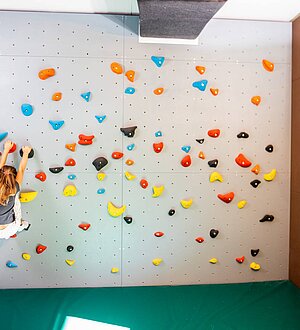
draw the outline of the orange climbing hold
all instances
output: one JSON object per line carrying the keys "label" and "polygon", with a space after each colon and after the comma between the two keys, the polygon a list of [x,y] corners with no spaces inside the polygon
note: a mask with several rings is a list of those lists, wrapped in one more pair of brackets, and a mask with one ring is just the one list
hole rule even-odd
{"label": "orange climbing hold", "polygon": [[111,156],[112,156],[113,159],[120,159],[125,155],[121,152],[113,152]]}
{"label": "orange climbing hold", "polygon": [[251,170],[251,172],[252,172],[257,175],[260,173],[260,165],[258,164],[254,166]]}
{"label": "orange climbing hold", "polygon": [[47,68],[49,69],[40,70],[38,75],[41,80],[45,80],[55,75],[55,69],[51,68]]}
{"label": "orange climbing hold", "polygon": [[213,130],[209,130],[208,133],[209,136],[215,138],[219,137],[220,133],[220,130],[218,129],[211,129]]}
{"label": "orange climbing hold", "polygon": [[118,74],[122,74],[123,73],[123,69],[121,65],[119,63],[115,62],[114,62],[112,63],[111,64],[111,69],[114,73]]}
{"label": "orange climbing hold", "polygon": [[229,192],[229,193],[222,195],[223,194],[218,194],[217,197],[221,200],[226,203],[230,203],[234,198],[234,194],[233,192]]}
{"label": "orange climbing hold", "polygon": [[44,172],[40,172],[36,174],[35,177],[36,178],[41,181],[44,182],[46,179],[46,174]]}
{"label": "orange climbing hold", "polygon": [[212,95],[217,96],[219,92],[219,89],[210,88],[210,91]]}
{"label": "orange climbing hold", "polygon": [[156,153],[160,153],[163,149],[164,145],[163,142],[158,142],[160,143],[153,143],[153,148]]}
{"label": "orange climbing hold", "polygon": [[181,161],[181,165],[184,167],[189,167],[191,164],[191,159],[190,155],[186,155]]}
{"label": "orange climbing hold", "polygon": [[78,227],[83,230],[85,231],[89,229],[91,225],[88,223],[81,223],[83,224],[79,224]]}
{"label": "orange climbing hold", "polygon": [[259,96],[254,96],[251,98],[251,102],[255,105],[258,106],[259,105],[261,101],[261,97]]}
{"label": "orange climbing hold", "polygon": [[199,243],[203,243],[204,242],[204,238],[202,237],[198,237],[194,240],[197,241]]}
{"label": "orange climbing hold", "polygon": [[65,166],[75,166],[76,165],[76,161],[74,159],[70,158],[65,162]]}
{"label": "orange climbing hold", "polygon": [[205,158],[205,156],[203,152],[201,150],[198,155],[199,158],[204,160]]}
{"label": "orange climbing hold", "polygon": [[235,159],[235,162],[240,166],[246,168],[252,165],[251,161],[248,160],[243,154],[239,154]]}
{"label": "orange climbing hold", "polygon": [[262,62],[264,69],[270,72],[272,72],[274,69],[274,63],[271,62],[265,59],[263,59]]}
{"label": "orange climbing hold", "polygon": [[130,82],[134,82],[135,75],[135,71],[131,70],[130,70],[126,72],[125,75]]}
{"label": "orange climbing hold", "polygon": [[196,69],[201,75],[205,73],[206,68],[202,66],[197,66],[195,67]]}
{"label": "orange climbing hold", "polygon": [[48,247],[41,244],[39,244],[36,248],[37,255],[38,254],[40,254],[44,252],[47,248]]}
{"label": "orange climbing hold", "polygon": [[56,94],[55,92],[52,96],[52,100],[55,101],[60,101],[62,98],[62,93],[58,92]]}
{"label": "orange climbing hold", "polygon": [[148,181],[144,179],[140,180],[140,186],[144,189],[146,189],[148,186]]}
{"label": "orange climbing hold", "polygon": [[158,88],[153,91],[155,95],[160,95],[164,92],[164,88],[160,87],[161,88]]}
{"label": "orange climbing hold", "polygon": [[130,166],[134,164],[134,161],[130,159],[127,159],[125,163],[126,165]]}
{"label": "orange climbing hold", "polygon": [[94,137],[95,137],[94,135],[88,136],[81,134],[79,135],[79,139],[78,143],[81,145],[91,145],[93,142]]}
{"label": "orange climbing hold", "polygon": [[73,144],[66,144],[65,147],[69,150],[73,152],[75,152],[76,148],[76,143],[71,143]]}

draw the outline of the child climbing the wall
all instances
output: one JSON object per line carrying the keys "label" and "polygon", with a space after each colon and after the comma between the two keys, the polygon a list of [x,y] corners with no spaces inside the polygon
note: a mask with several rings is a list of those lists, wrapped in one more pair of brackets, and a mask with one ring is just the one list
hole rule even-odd
{"label": "child climbing the wall", "polygon": [[0,239],[9,239],[13,235],[20,231],[29,229],[30,225],[27,221],[22,220],[21,209],[19,198],[20,187],[22,183],[24,174],[28,160],[28,156],[32,148],[26,146],[22,148],[23,154],[18,170],[11,166],[5,165],[9,152],[13,146],[12,141],[7,141],[4,146],[4,150],[0,162]]}

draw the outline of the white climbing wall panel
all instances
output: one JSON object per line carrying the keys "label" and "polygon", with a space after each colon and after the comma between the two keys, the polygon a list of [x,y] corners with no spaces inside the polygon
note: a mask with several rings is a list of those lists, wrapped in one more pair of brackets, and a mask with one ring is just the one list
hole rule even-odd
{"label": "white climbing wall panel", "polygon": [[[138,17],[1,12],[0,17],[0,88],[0,133],[8,131],[8,137],[19,145],[30,144],[35,148],[35,156],[28,164],[23,190],[37,190],[39,195],[33,202],[23,205],[23,216],[33,224],[29,232],[22,232],[16,238],[0,241],[0,288],[159,285],[242,282],[287,279],[288,273],[290,147],[290,61],[291,24],[286,23],[219,20],[212,20],[201,35],[198,46],[137,44]],[[117,205],[127,204],[126,214],[134,219],[130,225],[121,218],[111,218],[106,210],[108,200]],[[65,148],[65,143],[78,142],[78,134],[95,135],[94,143],[89,146],[78,146],[74,154]],[[109,65],[115,61],[136,72],[136,80],[131,84],[124,75],[115,75]],[[110,162],[103,170],[107,175],[103,182],[97,180],[97,172],[91,163],[98,156],[105,156]],[[71,156],[78,164],[55,175],[49,172],[49,167],[62,166]],[[192,165],[186,169],[179,162],[187,154],[180,149],[185,145],[191,146]],[[249,169],[241,168],[234,161],[241,152],[254,163]],[[57,75],[44,81],[37,78],[40,69],[54,67]],[[79,194],[74,197],[63,197],[63,188],[70,183],[76,184]],[[123,137],[119,127],[138,125],[134,138]],[[24,117],[20,109],[22,103],[31,103],[34,109],[32,116]],[[229,204],[222,203],[216,195],[235,192],[235,199]],[[264,57],[275,63],[275,70],[271,73],[263,69],[261,61]],[[275,167],[278,172],[274,182],[265,182],[262,176]],[[165,185],[165,190],[159,198],[151,198],[153,185]],[[208,79],[206,91],[202,92],[192,87],[192,82]],[[224,182],[209,183],[209,175],[215,170],[222,174]],[[165,56],[165,64],[159,69],[151,60],[152,55]],[[54,132],[48,120],[65,120],[65,126]],[[164,150],[159,154],[154,153],[152,143],[164,141]],[[190,209],[182,209],[180,200],[190,198],[194,201]],[[215,128],[221,129],[220,137],[213,139],[206,132]],[[34,250],[38,244],[46,244],[47,250],[38,256]],[[264,214],[273,214],[274,222],[259,223]],[[52,102],[51,97],[54,92],[63,92],[61,102]],[[40,171],[46,172],[47,180],[41,183],[34,176]],[[260,106],[252,105],[250,98],[259,94],[262,99]],[[110,154],[121,150],[125,155],[123,159],[113,160]],[[249,266],[253,260],[262,266],[259,272],[252,271]],[[216,158],[220,162],[216,169],[210,168],[206,162]],[[250,171],[255,164],[260,164],[262,172],[257,176]],[[196,65],[206,66],[206,72],[202,77],[195,69]],[[136,180],[128,181],[124,176],[126,170],[136,175]],[[92,224],[88,231],[79,230],[78,225],[84,222]],[[213,227],[221,232],[214,240],[208,235]],[[89,91],[93,94],[89,103],[79,95]],[[153,89],[162,87],[166,90],[161,96],[153,95]],[[147,189],[142,189],[138,182],[144,178],[150,183]],[[18,156],[15,152],[9,159],[9,163],[18,165]],[[237,209],[237,202],[244,199],[248,202],[244,209]],[[137,90],[132,96],[124,93],[126,87],[133,87]],[[249,134],[249,139],[237,139],[237,134],[244,131]],[[256,190],[249,183],[257,178],[262,182]],[[103,123],[99,124],[94,115],[108,115]],[[18,264],[13,270],[5,266],[8,259]],[[23,251],[31,254],[31,261],[22,260]],[[151,264],[154,258],[164,259],[158,267]],[[219,96],[212,96],[209,88],[219,88]],[[245,255],[245,262],[239,265],[234,259]],[[268,144],[275,146],[271,154],[264,150]],[[251,256],[250,249],[261,249],[256,257]],[[69,267],[64,259],[75,259],[75,264]],[[127,158],[136,161],[131,167],[125,164]],[[76,174],[76,180],[68,181],[67,174]],[[165,234],[160,238],[153,236],[158,230]],[[135,149],[129,152],[126,147],[133,142]],[[199,151],[203,151],[207,159],[198,158]],[[200,244],[194,240],[200,236],[206,240]],[[211,258],[218,258],[218,264],[208,263]],[[68,245],[74,245],[72,253],[65,250]],[[169,209],[175,209],[175,216],[168,216]],[[98,188],[105,188],[105,194],[97,194]],[[161,130],[163,137],[155,137],[155,132]],[[113,267],[119,268],[119,273],[110,273]],[[200,138],[205,138],[203,145],[195,142]]]}

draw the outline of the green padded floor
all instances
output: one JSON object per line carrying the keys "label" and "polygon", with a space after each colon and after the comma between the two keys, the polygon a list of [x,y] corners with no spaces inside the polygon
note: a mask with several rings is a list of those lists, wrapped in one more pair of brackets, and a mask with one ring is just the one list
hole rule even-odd
{"label": "green padded floor", "polygon": [[277,281],[257,283],[210,285],[165,287],[98,288],[52,289],[30,289],[0,290],[1,312],[0,330],[61,330],[65,317],[72,316],[128,327],[133,330],[162,330],[229,329],[279,329],[285,330],[300,329],[300,290],[289,281]]}

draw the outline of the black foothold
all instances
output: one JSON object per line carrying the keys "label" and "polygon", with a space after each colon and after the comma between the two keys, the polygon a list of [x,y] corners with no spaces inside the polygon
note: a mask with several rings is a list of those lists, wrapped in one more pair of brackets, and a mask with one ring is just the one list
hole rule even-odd
{"label": "black foothold", "polygon": [[274,216],[272,215],[266,215],[261,219],[260,218],[259,222],[272,222],[274,220]]}
{"label": "black foothold", "polygon": [[256,179],[256,180],[251,181],[250,184],[255,188],[257,188],[261,182],[261,181]]}
{"label": "black foothold", "polygon": [[251,254],[253,257],[257,256],[260,250],[258,249],[251,249]]}
{"label": "black foothold", "polygon": [[125,216],[124,219],[127,224],[131,224],[132,222],[132,217],[128,216]]}
{"label": "black foothold", "polygon": [[[28,155],[28,158],[33,158],[34,154],[34,150],[32,148]],[[20,149],[19,153],[22,158],[23,156],[23,151],[24,150]]]}
{"label": "black foothold", "polygon": [[175,214],[175,210],[174,209],[170,209],[168,213],[170,215],[168,216],[173,216]]}
{"label": "black foothold", "polygon": [[74,248],[72,245],[68,245],[67,247],[67,251],[70,252],[71,252],[75,249]]}
{"label": "black foothold", "polygon": [[97,171],[99,171],[108,164],[108,160],[104,157],[99,157],[95,159],[92,163],[95,167]]}
{"label": "black foothold", "polygon": [[211,167],[216,168],[218,165],[218,161],[219,160],[216,159],[208,161],[208,165]]}
{"label": "black foothold", "polygon": [[64,167],[51,167],[53,168],[49,168],[49,171],[55,174],[57,174],[61,172],[62,170],[63,172]]}
{"label": "black foothold", "polygon": [[217,237],[218,233],[219,235],[219,230],[215,229],[211,229],[210,232],[210,237],[213,238]]}
{"label": "black foothold", "polygon": [[204,138],[200,139],[196,139],[197,142],[201,144],[205,143],[204,142]]}
{"label": "black foothold", "polygon": [[267,152],[272,153],[274,148],[273,149],[273,145],[269,144],[271,145],[266,146],[265,149]]}
{"label": "black foothold", "polygon": [[237,138],[249,138],[249,134],[245,132],[240,132],[237,136]]}
{"label": "black foothold", "polygon": [[135,131],[137,128],[137,126],[131,126],[133,127],[120,128],[121,132],[126,136],[131,138],[132,137],[135,135]]}

